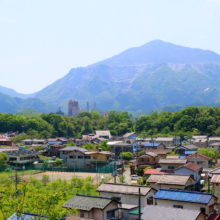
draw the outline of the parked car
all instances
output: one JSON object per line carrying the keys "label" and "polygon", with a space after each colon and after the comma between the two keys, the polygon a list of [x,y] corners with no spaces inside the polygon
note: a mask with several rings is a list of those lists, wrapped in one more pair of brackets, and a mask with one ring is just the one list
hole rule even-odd
{"label": "parked car", "polygon": [[139,177],[141,176],[136,175],[131,175],[131,180],[136,180],[142,177]]}

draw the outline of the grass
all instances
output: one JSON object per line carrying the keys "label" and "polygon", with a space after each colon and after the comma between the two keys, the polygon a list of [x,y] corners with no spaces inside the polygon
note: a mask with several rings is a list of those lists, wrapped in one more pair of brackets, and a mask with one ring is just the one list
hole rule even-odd
{"label": "grass", "polygon": [[[18,170],[17,173],[18,177],[22,176],[26,174],[30,174],[37,173],[40,171],[38,170],[23,170],[25,171],[21,170]],[[15,171],[13,170],[9,170],[11,171],[6,171],[0,172],[0,179],[6,176],[11,177],[11,176],[15,176]]]}

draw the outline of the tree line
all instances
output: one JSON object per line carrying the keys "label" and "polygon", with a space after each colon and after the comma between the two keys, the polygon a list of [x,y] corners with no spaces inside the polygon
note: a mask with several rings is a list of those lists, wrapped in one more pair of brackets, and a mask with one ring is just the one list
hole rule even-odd
{"label": "tree line", "polygon": [[16,141],[26,138],[67,137],[71,137],[80,138],[84,135],[95,132],[95,130],[110,130],[111,134],[115,136],[119,136],[128,132],[132,132],[134,131],[138,133],[143,137],[156,136],[173,136],[171,135],[189,136],[203,134],[211,136],[220,136],[220,107],[211,107],[207,106],[197,107],[191,106],[193,107],[188,107],[178,112],[165,111],[157,112],[157,111],[147,116],[146,115],[142,116],[134,123],[133,118],[128,112],[118,112],[110,111],[107,118],[98,113],[100,112],[94,111],[93,113],[83,112],[79,114],[75,119],[74,117],[62,116],[54,113],[46,114],[42,114],[38,116],[26,116],[0,113],[0,133],[3,133],[13,131],[23,132],[26,134],[19,137],[15,137]]}

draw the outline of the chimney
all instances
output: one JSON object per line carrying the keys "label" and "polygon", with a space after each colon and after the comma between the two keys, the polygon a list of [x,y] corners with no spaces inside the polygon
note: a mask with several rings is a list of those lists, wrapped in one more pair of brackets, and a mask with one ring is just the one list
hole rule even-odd
{"label": "chimney", "polygon": [[96,109],[96,102],[94,102],[94,112]]}
{"label": "chimney", "polygon": [[89,102],[87,102],[87,112],[89,112]]}

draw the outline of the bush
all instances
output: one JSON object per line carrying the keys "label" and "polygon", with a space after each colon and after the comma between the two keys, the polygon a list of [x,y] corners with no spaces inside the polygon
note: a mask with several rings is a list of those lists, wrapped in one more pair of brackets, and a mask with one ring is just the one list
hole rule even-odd
{"label": "bush", "polygon": [[133,159],[134,155],[130,152],[123,152],[120,154],[120,158],[121,157],[125,160],[129,160]]}

